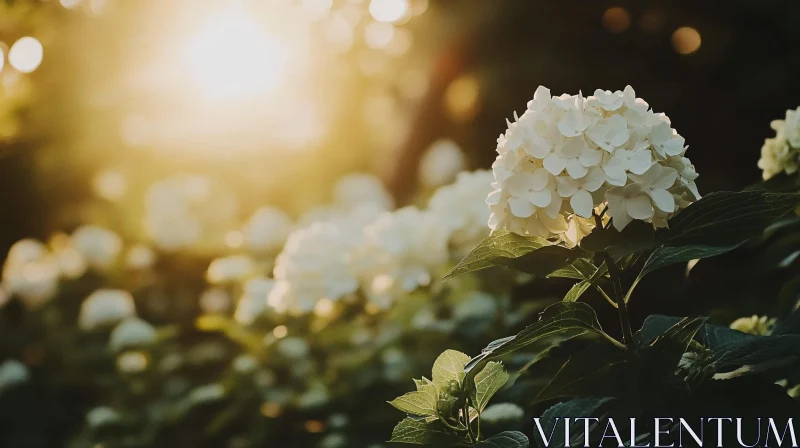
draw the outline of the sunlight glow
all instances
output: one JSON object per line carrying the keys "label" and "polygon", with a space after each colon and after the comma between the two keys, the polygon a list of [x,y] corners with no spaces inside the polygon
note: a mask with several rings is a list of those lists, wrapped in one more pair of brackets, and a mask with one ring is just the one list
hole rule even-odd
{"label": "sunlight glow", "polygon": [[284,78],[288,55],[288,51],[279,41],[269,34],[251,17],[239,11],[220,17],[215,17],[190,40],[185,52],[185,68],[190,78],[203,93],[214,98],[225,99],[237,99],[253,94],[267,93],[275,90]]}

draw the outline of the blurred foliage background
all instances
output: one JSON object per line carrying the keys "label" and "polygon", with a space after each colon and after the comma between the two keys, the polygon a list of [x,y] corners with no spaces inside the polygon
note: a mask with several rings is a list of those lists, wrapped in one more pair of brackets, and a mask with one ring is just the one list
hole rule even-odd
{"label": "blurred foliage background", "polygon": [[[155,281],[150,274],[83,277],[62,289],[64,315],[44,315],[33,325],[17,301],[3,309],[1,359],[14,356],[42,369],[50,387],[28,387],[0,411],[0,446],[60,446],[67,440],[94,441],[96,434],[81,433],[85,413],[109,396],[115,406],[158,412],[140,403],[164,377],[117,378],[113,365],[92,359],[50,361],[59,348],[47,339],[98,349],[85,356],[103,358],[106,337],[70,336],[64,316],[76,316],[84,297],[103,285],[142,292],[153,301],[170,296],[170,310],[151,309],[146,316],[164,335],[163,357],[206,341],[207,330],[225,333],[218,365],[199,363],[186,377],[199,384],[220,377],[239,352],[224,345],[247,346],[248,341],[222,321],[204,320],[206,327],[186,332],[200,313],[197,299],[207,286],[203,276],[211,259],[241,249],[246,235],[236,229],[264,204],[284,210],[294,220],[335,200],[334,183],[346,173],[371,172],[383,180],[397,205],[424,204],[435,188],[451,182],[459,170],[488,168],[495,157],[495,141],[511,111],[521,111],[539,84],[557,93],[633,87],[657,111],[666,112],[689,145],[701,192],[741,189],[761,178],[756,163],[763,140],[772,134],[769,123],[800,103],[800,3],[791,0],[675,1],[401,0],[6,0],[0,3],[0,184],[0,253],[24,237],[47,241],[58,231],[71,232],[86,222],[111,228],[127,242],[149,244],[153,238],[147,227],[148,205],[172,189],[152,187],[164,179],[181,179],[188,195],[199,194],[198,210],[215,232],[178,255],[168,251],[160,257]],[[180,416],[182,424],[154,430],[162,446],[263,446],[265,440],[282,440],[281,446],[313,446],[334,427],[330,415],[349,415],[350,431],[365,439],[339,446],[364,446],[385,439],[396,416],[382,403],[406,389],[403,381],[420,376],[442,348],[460,348],[471,354],[493,338],[508,335],[537,307],[529,298],[558,298],[565,286],[557,281],[518,283],[509,278],[501,289],[479,277],[447,289],[444,310],[461,300],[458,291],[481,289],[504,300],[503,324],[476,334],[454,331],[424,332],[395,345],[417,353],[395,378],[357,390],[361,393],[327,407],[281,412],[278,398],[254,399],[242,383],[226,405]],[[785,307],[780,290],[797,273],[793,266],[775,266],[787,254],[757,246],[696,265],[688,277],[685,265],[664,271],[645,281],[631,310],[635,321],[655,311],[677,315],[713,312],[724,324],[741,315],[770,313]],[[261,323],[259,338],[282,328],[314,325],[273,316]],[[264,391],[292,375],[290,356],[270,368],[280,379],[262,379]],[[191,432],[213,419],[219,427],[208,439]],[[177,219],[167,223],[167,240],[187,231]],[[383,320],[412,328],[402,308]],[[311,341],[318,353],[335,353],[335,345]],[[758,283],[737,282],[744,272],[758,272]],[[273,259],[264,256],[257,269],[270,273]],[[79,380],[88,370],[97,374],[89,385]],[[409,299],[405,313],[412,316],[419,308]],[[604,321],[614,322],[615,312],[608,308]],[[392,355],[385,355],[381,365],[392,365]],[[317,360],[323,367],[331,360],[322,355]],[[240,295],[239,283],[226,293]],[[666,280],[675,288],[655,288]]]}

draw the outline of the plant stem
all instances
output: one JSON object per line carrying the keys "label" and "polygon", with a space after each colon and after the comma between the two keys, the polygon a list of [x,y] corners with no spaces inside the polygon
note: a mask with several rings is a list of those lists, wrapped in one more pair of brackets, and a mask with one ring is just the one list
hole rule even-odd
{"label": "plant stem", "polygon": [[629,349],[633,349],[633,337],[626,302],[626,298],[621,286],[621,278],[622,272],[608,253],[604,251],[603,255],[612,281],[614,292],[614,298],[616,302],[623,334],[623,340]]}
{"label": "plant stem", "polygon": [[476,439],[473,433],[469,416],[469,405],[467,402],[462,409],[465,425],[467,429],[467,433],[471,443],[476,443]]}

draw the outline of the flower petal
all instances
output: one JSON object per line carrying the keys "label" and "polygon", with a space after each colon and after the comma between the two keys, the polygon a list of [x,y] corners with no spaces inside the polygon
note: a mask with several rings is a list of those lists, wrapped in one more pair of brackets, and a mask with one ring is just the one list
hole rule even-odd
{"label": "flower petal", "polygon": [[626,200],[626,210],[628,215],[634,219],[645,220],[652,218],[654,214],[654,210],[652,205],[648,196],[642,194],[637,196],[631,197]]}
{"label": "flower petal", "polygon": [[588,173],[588,169],[582,165],[578,159],[568,159],[566,164],[566,168],[569,175],[573,178],[578,179],[584,177]]}
{"label": "flower petal", "polygon": [[539,191],[532,191],[525,196],[526,199],[534,205],[538,207],[545,207],[549,205],[554,198],[552,197],[554,196],[552,191],[548,189],[544,189]]}
{"label": "flower petal", "polygon": [[655,206],[662,211],[670,213],[675,211],[675,200],[671,193],[666,190],[662,189],[655,189],[650,192],[650,195]]}
{"label": "flower petal", "polygon": [[515,197],[521,197],[523,196],[533,189],[536,182],[536,178],[533,173],[525,172],[516,172],[506,180],[505,185],[510,194]]}
{"label": "flower petal", "polygon": [[570,204],[577,215],[587,218],[592,217],[593,203],[592,197],[590,193],[584,190],[579,190],[570,198]]}
{"label": "flower petal", "polygon": [[531,202],[526,199],[520,198],[510,198],[508,202],[511,213],[515,216],[521,218],[525,218],[529,217],[533,214],[535,210]]}
{"label": "flower petal", "polygon": [[[562,197],[569,197],[575,193],[578,189],[578,183],[570,177],[561,176],[556,178],[558,183],[557,192]],[[604,175],[603,178],[604,181]]]}
{"label": "flower petal", "polygon": [[582,178],[583,188],[584,189],[590,192],[593,192],[599,189],[606,181],[606,177],[603,171],[598,167],[593,167],[588,170],[587,175]]}
{"label": "flower petal", "polygon": [[633,153],[629,158],[629,168],[631,172],[635,174],[640,175],[647,171],[651,167],[653,163],[651,153],[649,150],[643,149],[634,151]]}
{"label": "flower petal", "polygon": [[554,153],[551,153],[544,159],[543,164],[545,169],[549,172],[554,175],[558,175],[565,169],[566,165],[566,160],[562,158],[558,155]]}

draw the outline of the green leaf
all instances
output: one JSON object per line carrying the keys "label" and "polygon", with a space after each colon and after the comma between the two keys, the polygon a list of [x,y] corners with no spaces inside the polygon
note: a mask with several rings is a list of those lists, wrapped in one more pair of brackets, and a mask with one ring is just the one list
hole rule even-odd
{"label": "green leaf", "polygon": [[529,448],[529,440],[523,433],[516,431],[505,431],[489,438],[479,443],[476,447],[479,448]]}
{"label": "green leaf", "polygon": [[566,302],[574,302],[578,300],[588,288],[597,283],[607,272],[607,267],[604,262],[599,268],[592,266],[593,270],[590,274],[588,271],[583,271],[582,274],[588,274],[586,277],[572,287],[562,300]]}
{"label": "green leaf", "polygon": [[607,252],[616,259],[624,257],[642,251],[652,249],[655,245],[655,233],[652,224],[641,221],[633,221],[621,232],[612,226],[605,228],[596,228],[580,242],[580,247],[585,250],[591,252]]}
{"label": "green leaf", "polygon": [[449,446],[457,443],[461,440],[458,436],[448,433],[440,422],[431,422],[427,423],[423,420],[409,417],[403,420],[393,429],[391,438],[388,442],[393,442],[419,445],[432,444],[437,444],[437,446]]}
{"label": "green leaf", "polygon": [[681,318],[661,315],[650,315],[645,320],[641,328],[635,336],[639,343],[642,347],[651,345],[653,341],[667,331],[671,327],[681,321]]}
{"label": "green leaf", "polygon": [[[566,417],[573,419],[590,417],[599,418],[603,416],[597,413],[605,404],[613,400],[613,398],[609,397],[598,398],[594,397],[581,397],[562,402],[548,408],[539,419],[541,427],[545,437],[549,437],[552,433],[552,438],[548,440],[547,446],[554,447],[559,447],[566,446],[564,439],[564,430],[559,430],[553,431],[554,427],[557,423],[559,419]],[[581,426],[573,426],[573,434],[570,440],[577,442],[570,444],[572,446],[580,446],[577,440],[585,440]],[[534,426],[534,439],[538,448],[545,448],[545,444],[538,432],[538,428]]]}
{"label": "green leaf", "polygon": [[625,383],[627,365],[626,364],[627,356],[625,351],[604,341],[598,341],[582,351],[572,355],[546,387],[540,392],[534,401],[539,402],[555,398],[581,396],[615,396]]}
{"label": "green leaf", "polygon": [[437,415],[438,387],[434,384],[425,384],[418,387],[418,391],[406,393],[388,403],[399,410],[408,414],[420,416],[424,417]]}
{"label": "green leaf", "polygon": [[792,193],[772,193],[764,191],[746,191],[744,192],[719,192],[710,194],[688,207],[669,221],[669,228],[659,231],[656,236],[660,246],[651,255],[640,273],[639,278],[654,270],[673,264],[696,259],[712,257],[735,249],[751,238],[761,235],[767,227],[800,204],[800,194]]}
{"label": "green leaf", "polygon": [[416,379],[413,380],[417,388],[419,391],[421,387],[427,384],[433,384],[433,382],[424,377],[418,380]]}
{"label": "green leaf", "polygon": [[671,364],[677,364],[681,357],[686,351],[690,343],[699,330],[704,326],[708,318],[704,317],[687,318],[681,320],[655,339],[651,345],[652,348],[657,350],[666,363]]}
{"label": "green leaf", "polygon": [[[571,264],[555,271],[546,276],[549,278],[568,278],[578,280],[588,280],[598,271],[598,267],[593,264],[592,261],[586,258],[579,258]],[[608,271],[603,264],[603,275]]]}
{"label": "green leaf", "polygon": [[560,335],[568,337],[578,335],[590,331],[600,335],[613,342],[613,339],[602,331],[595,312],[588,304],[582,303],[559,302],[548,307],[542,312],[539,321],[527,327],[515,336],[508,337],[494,341],[482,350],[481,354],[471,359],[464,369],[468,375],[474,375],[490,361],[533,343],[555,335]]}
{"label": "green leaf", "polygon": [[588,281],[582,281],[572,286],[572,287],[563,298],[563,302],[576,302],[588,289],[592,284]]}
{"label": "green leaf", "polygon": [[469,355],[453,350],[446,350],[435,361],[433,367],[433,383],[439,387],[445,386],[452,380],[456,380],[460,385],[464,377],[464,367],[470,359]]}
{"label": "green leaf", "polygon": [[444,279],[494,266],[501,266],[536,275],[545,276],[573,262],[579,255],[581,251],[568,249],[562,246],[557,246],[542,238],[531,236],[524,236],[504,230],[494,232],[486,238],[452,269],[445,275]]}
{"label": "green leaf", "polygon": [[508,382],[509,376],[500,362],[489,362],[475,377],[475,386],[472,397],[473,404],[480,412],[484,409],[493,395]]}

